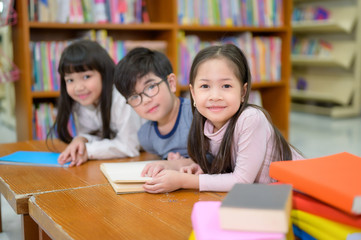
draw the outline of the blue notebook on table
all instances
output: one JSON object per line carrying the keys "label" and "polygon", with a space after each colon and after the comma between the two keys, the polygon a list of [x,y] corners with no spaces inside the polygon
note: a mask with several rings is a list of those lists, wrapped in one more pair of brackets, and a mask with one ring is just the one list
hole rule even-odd
{"label": "blue notebook on table", "polygon": [[19,165],[41,166],[62,167],[68,167],[70,163],[70,162],[67,163],[63,165],[60,165],[57,160],[60,154],[60,153],[47,152],[33,151],[18,151],[11,154],[1,157],[0,158],[0,164]]}

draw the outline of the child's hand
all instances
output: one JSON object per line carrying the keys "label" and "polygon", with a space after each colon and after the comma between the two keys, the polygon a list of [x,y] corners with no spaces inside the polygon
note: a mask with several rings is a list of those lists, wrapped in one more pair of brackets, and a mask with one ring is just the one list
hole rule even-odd
{"label": "child's hand", "polygon": [[195,174],[196,175],[203,174],[203,172],[201,168],[198,164],[194,163],[188,166],[182,167],[180,170],[181,173]]}
{"label": "child's hand", "polygon": [[60,155],[58,159],[59,164],[64,164],[68,162],[71,162],[69,166],[69,167],[76,166],[80,166],[80,165],[88,160],[88,157],[86,149],[85,144],[87,141],[85,138],[81,137],[77,137],[73,139],[73,140],[67,147]]}
{"label": "child's hand", "polygon": [[180,153],[178,152],[169,152],[167,158],[167,160],[176,160],[184,158],[180,155]]}
{"label": "child's hand", "polygon": [[147,164],[144,168],[141,173],[142,178],[143,177],[147,176],[148,177],[154,177],[159,173],[164,170],[168,168],[168,161],[164,160],[160,160],[162,161],[155,161],[157,162]]}
{"label": "child's hand", "polygon": [[182,187],[181,183],[181,179],[180,172],[172,170],[164,170],[157,175],[151,180],[147,181],[143,186],[146,192],[153,193],[161,193],[174,191],[181,188]]}

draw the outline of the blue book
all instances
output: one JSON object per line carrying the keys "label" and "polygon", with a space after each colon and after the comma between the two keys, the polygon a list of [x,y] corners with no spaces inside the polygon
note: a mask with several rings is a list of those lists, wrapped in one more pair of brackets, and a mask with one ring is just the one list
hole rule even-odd
{"label": "blue book", "polygon": [[299,238],[301,240],[316,240],[316,238],[315,238],[297,226],[293,224],[292,226],[293,230],[295,236]]}
{"label": "blue book", "polygon": [[1,157],[0,158],[0,164],[22,165],[39,166],[61,167],[68,167],[70,163],[70,162],[67,163],[61,166],[58,162],[58,158],[60,154],[60,153],[47,152],[31,151],[18,151],[8,155]]}

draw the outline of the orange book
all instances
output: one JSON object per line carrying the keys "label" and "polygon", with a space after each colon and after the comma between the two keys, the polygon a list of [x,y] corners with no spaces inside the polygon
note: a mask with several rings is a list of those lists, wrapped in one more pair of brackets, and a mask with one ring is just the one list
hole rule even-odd
{"label": "orange book", "polygon": [[293,190],[293,196],[292,201],[293,209],[301,210],[302,211],[322,217],[337,222],[358,228],[361,228],[361,215],[350,214],[333,207],[307,195],[301,193]]}
{"label": "orange book", "polygon": [[345,152],[317,158],[294,161],[280,161],[271,163],[269,173],[271,177],[283,183],[287,183],[292,184],[294,188],[330,205],[349,213],[357,214],[361,214],[361,158],[352,154]]}

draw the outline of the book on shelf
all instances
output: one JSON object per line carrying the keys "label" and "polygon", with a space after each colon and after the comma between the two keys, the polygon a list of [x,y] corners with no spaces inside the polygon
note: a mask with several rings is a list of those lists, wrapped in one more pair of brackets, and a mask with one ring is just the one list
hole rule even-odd
{"label": "book on shelf", "polygon": [[361,157],[345,152],[316,158],[294,161],[280,161],[271,163],[269,172],[270,176],[280,182],[292,184],[294,188],[319,200],[335,207],[349,213],[357,214],[361,214]]}
{"label": "book on shelf", "polygon": [[266,240],[279,239],[286,239],[286,234],[282,233],[274,233],[251,231],[240,231],[226,230],[221,228],[220,223],[220,217],[219,215],[221,203],[220,201],[199,201],[194,204],[192,211],[191,218],[194,235],[192,237],[198,240],[220,239],[235,240],[240,240],[244,239],[251,240],[255,239],[259,240],[268,239]]}
{"label": "book on shelf", "polygon": [[223,200],[219,211],[221,228],[231,230],[233,230],[267,232],[272,232],[287,233],[289,229],[290,212],[292,207],[292,186],[288,184],[277,184],[273,185],[261,184],[235,184]]}
{"label": "book on shelf", "polygon": [[291,214],[291,218],[293,223],[301,229],[317,239],[347,239],[353,235],[360,234],[361,236],[361,228],[355,228],[348,225],[343,224],[312,214],[299,210],[292,209]]}
{"label": "book on shelf", "polygon": [[344,212],[332,206],[320,201],[305,194],[293,190],[293,194],[292,203],[293,209],[301,210],[302,211],[322,217],[326,218],[333,221],[352,226],[357,228],[361,228],[361,215],[358,215]]}
{"label": "book on shelf", "polygon": [[178,78],[181,85],[188,85],[188,73],[191,66],[192,60],[197,53],[199,51],[204,48],[213,44],[223,44],[232,43],[241,49],[249,61],[249,65],[253,81],[256,83],[267,82],[279,82],[281,79],[281,54],[282,42],[281,38],[274,36],[263,37],[255,36],[250,32],[246,32],[230,37],[225,37],[216,41],[202,41],[197,35],[187,35],[183,32],[178,33],[179,45],[179,52],[178,63],[180,71],[178,75]]}
{"label": "book on shelf", "polygon": [[228,1],[216,0],[208,1],[210,0],[198,1],[187,1],[177,0],[178,16],[178,22],[182,25],[209,25],[232,26],[261,26],[266,27],[279,26],[283,26],[283,6],[282,0],[232,0]]}
{"label": "book on shelf", "polygon": [[58,161],[59,153],[48,152],[32,151],[17,151],[13,153],[2,157],[0,157],[0,164],[17,165],[41,166],[54,167],[68,167],[70,163],[70,162],[67,163],[63,165],[59,164]]}
{"label": "book on shelf", "polygon": [[109,163],[101,163],[100,168],[104,175],[107,179],[117,194],[127,193],[144,192],[143,185],[146,181],[152,179],[149,177],[142,177],[141,173],[144,167],[149,163],[155,162],[155,160],[148,161],[127,162]]}
{"label": "book on shelf", "polygon": [[46,0],[36,0],[38,1],[29,0],[28,6],[29,10],[29,19],[30,21],[72,23],[111,23],[124,24],[145,22],[146,23],[150,21],[146,3],[145,0]]}
{"label": "book on shelf", "polygon": [[38,103],[40,104],[33,105],[33,138],[38,140],[42,140],[46,139],[49,130],[52,126],[54,122],[56,114],[56,110],[53,105],[52,103]]}
{"label": "book on shelf", "polygon": [[[32,91],[58,91],[60,88],[60,76],[57,70],[57,67],[63,50],[76,39],[66,41],[45,41],[31,42],[30,48],[33,66],[32,67],[33,72],[32,81]],[[120,60],[132,49],[136,47],[145,47],[150,49],[159,51],[166,54],[167,50],[167,41],[161,40],[115,40],[110,36],[108,35],[108,31],[104,29],[100,29],[96,30],[92,29],[87,32],[81,39],[89,39],[97,42],[104,48],[105,48],[111,57],[116,63]]]}

